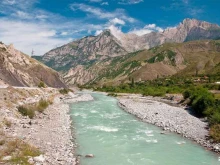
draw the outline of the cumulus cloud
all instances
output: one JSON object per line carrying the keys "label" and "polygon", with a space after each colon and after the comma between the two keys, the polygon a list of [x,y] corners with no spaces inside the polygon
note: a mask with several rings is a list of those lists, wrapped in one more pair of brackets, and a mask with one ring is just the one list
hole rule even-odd
{"label": "cumulus cloud", "polygon": [[25,53],[28,54],[32,53],[31,52],[33,48],[37,54],[37,55],[41,55],[58,45],[61,45],[66,43],[66,39],[61,39],[54,37],[56,34],[56,30],[50,29],[53,28],[48,25],[44,24],[39,25],[31,23],[16,21],[11,21],[4,19],[0,19],[0,24],[4,26],[0,26],[0,37],[3,42],[7,44],[9,44],[13,43],[17,49],[21,50]]}
{"label": "cumulus cloud", "polygon": [[162,32],[164,29],[160,27],[156,26],[156,24],[149,24],[144,27],[145,28],[139,29],[134,29],[128,33],[132,33],[137,35],[140,36],[141,36],[145,34],[147,34],[153,32]]}

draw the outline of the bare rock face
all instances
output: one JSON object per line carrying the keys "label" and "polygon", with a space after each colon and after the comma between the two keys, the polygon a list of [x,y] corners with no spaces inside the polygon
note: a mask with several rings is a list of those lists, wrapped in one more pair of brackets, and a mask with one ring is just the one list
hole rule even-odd
{"label": "bare rock face", "polygon": [[78,64],[89,65],[91,61],[95,61],[101,58],[113,57],[127,54],[128,53],[125,48],[122,47],[120,42],[116,37],[111,34],[110,30],[107,30],[97,36],[88,36],[76,41],[74,41],[61,47],[54,49],[50,51],[43,56],[42,61],[49,66],[50,66],[59,71],[67,71],[72,67],[74,67],[78,65]]}
{"label": "bare rock face", "polygon": [[200,21],[195,19],[186,19],[181,23],[180,23],[178,27],[165,30],[162,34],[168,38],[173,42],[181,43],[181,42],[194,40],[207,39],[216,39],[220,37],[220,26],[219,26],[216,24],[212,24],[204,21]]}
{"label": "bare rock face", "polygon": [[15,49],[13,45],[6,46],[5,44],[1,43],[0,44],[0,78],[1,84],[4,84],[16,86],[37,86],[41,80],[45,82],[46,85],[53,87],[65,87],[65,85],[57,72],[51,69],[37,61],[19,51]]}
{"label": "bare rock face", "polygon": [[83,67],[85,66],[79,65],[74,68],[71,68],[68,73],[64,76],[64,78],[68,85],[69,84],[77,84],[82,85],[90,81],[91,79],[92,81],[95,77],[90,71],[86,70],[87,69]]}

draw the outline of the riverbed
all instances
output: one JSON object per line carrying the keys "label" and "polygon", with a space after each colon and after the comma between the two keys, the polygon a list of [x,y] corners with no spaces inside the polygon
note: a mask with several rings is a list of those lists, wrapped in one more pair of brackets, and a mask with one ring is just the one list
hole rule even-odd
{"label": "riverbed", "polygon": [[[127,113],[117,106],[117,99],[103,95],[104,94],[93,93],[94,101],[75,103],[71,104],[71,117],[73,121],[75,137],[78,145],[77,152],[78,155],[82,155],[80,161],[82,165],[147,165],[204,165],[219,165],[220,163],[218,156],[195,143],[174,133],[161,134],[162,130],[156,126],[142,122],[132,115]],[[88,154],[93,154],[95,158],[84,158]]]}

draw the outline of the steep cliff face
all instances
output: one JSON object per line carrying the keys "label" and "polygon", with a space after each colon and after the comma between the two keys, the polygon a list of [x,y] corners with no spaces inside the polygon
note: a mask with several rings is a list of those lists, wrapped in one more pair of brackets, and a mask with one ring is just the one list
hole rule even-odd
{"label": "steep cliff face", "polygon": [[16,86],[37,86],[41,80],[45,82],[46,85],[53,87],[65,87],[65,85],[61,79],[58,73],[37,61],[17,50],[13,47],[13,45],[8,46],[4,45],[6,44],[0,43],[0,80],[6,84]]}

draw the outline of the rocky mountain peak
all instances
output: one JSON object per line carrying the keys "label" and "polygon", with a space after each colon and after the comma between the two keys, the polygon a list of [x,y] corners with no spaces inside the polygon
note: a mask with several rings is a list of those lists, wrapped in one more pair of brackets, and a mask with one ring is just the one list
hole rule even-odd
{"label": "rocky mountain peak", "polygon": [[215,28],[220,28],[217,24],[212,24],[208,22],[204,21],[201,21],[196,19],[192,19],[186,18],[188,19],[184,19],[183,21],[179,26],[183,25],[183,26],[188,28],[189,29],[193,28],[194,27],[199,27],[207,30],[212,27]]}

